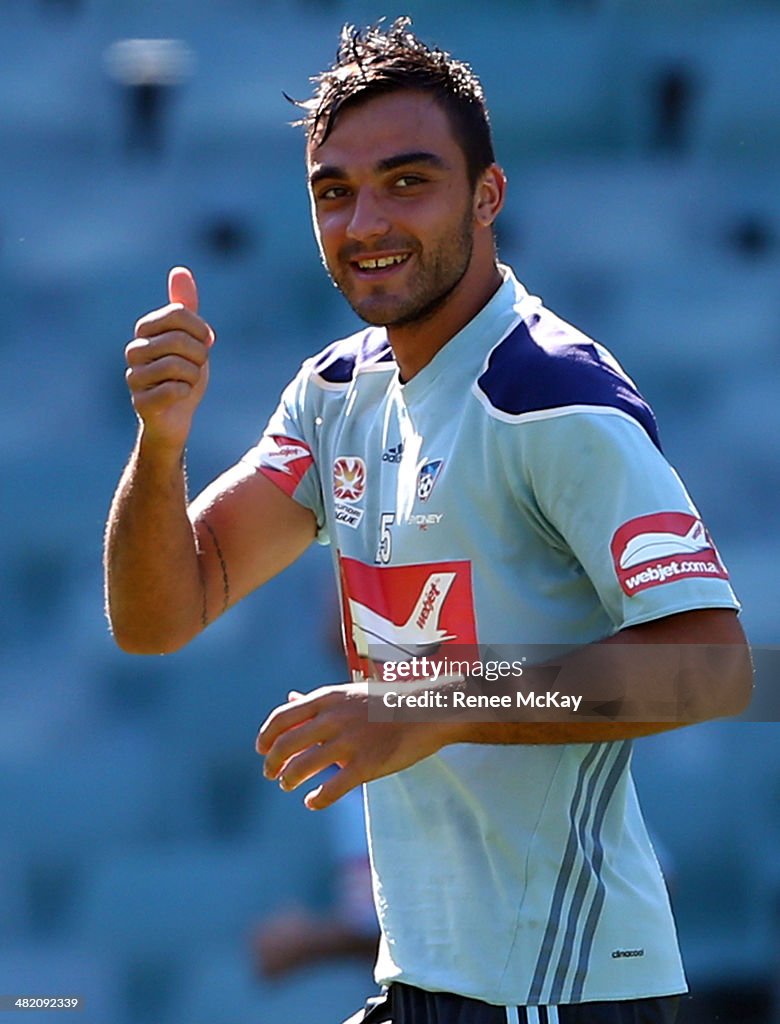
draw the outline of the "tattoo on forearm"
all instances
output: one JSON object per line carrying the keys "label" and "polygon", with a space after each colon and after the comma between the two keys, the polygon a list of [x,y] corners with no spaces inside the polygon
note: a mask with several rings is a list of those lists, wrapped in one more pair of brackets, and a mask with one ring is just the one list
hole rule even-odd
{"label": "tattoo on forearm", "polygon": [[[222,612],[226,611],[230,602],[230,597],[229,580],[225,560],[217,537],[212,527],[207,521],[203,520],[203,523],[213,542],[220,565],[222,574],[223,590],[223,603]],[[204,604],[203,615],[204,627],[207,623],[205,603],[205,586],[204,589]]]}

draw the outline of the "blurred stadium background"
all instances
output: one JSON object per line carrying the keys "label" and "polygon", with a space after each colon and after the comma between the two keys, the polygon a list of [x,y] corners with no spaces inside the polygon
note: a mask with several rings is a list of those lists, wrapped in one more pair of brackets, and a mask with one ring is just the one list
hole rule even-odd
{"label": "blurred stadium background", "polygon": [[[302,974],[285,986],[253,980],[245,936],[259,916],[290,899],[326,901],[329,857],[320,819],[263,781],[252,747],[257,724],[292,684],[305,689],[343,675],[333,644],[327,557],[317,550],[177,656],[139,660],[113,649],[102,614],[100,547],[105,510],[135,433],[124,384],[122,350],[137,316],[164,301],[167,268],[184,261],[197,272],[204,313],[218,329],[211,386],[190,446],[190,480],[197,489],[254,442],[279,392],[302,358],[353,326],[350,315],[321,272],[309,227],[300,138],[281,93],[308,95],[308,76],[332,59],[339,25],[410,12],[421,35],[469,60],[484,81],[511,193],[500,227],[501,252],[553,309],[611,347],[656,407],[668,455],[687,481],[731,569],[754,644],[778,644],[778,384],[780,320],[780,5],[774,0],[557,0],[409,1],[396,8],[349,0],[10,0],[0,5],[0,338],[4,373],[0,465],[3,482],[0,738],[0,993],[79,994],[88,1000],[82,1024],[298,1024],[305,1019],[341,1020],[362,997],[367,981],[350,965]],[[684,1021],[780,1021],[780,745],[775,724],[717,723],[637,743],[636,772],[651,826],[667,863],[695,1000],[686,1005]]]}

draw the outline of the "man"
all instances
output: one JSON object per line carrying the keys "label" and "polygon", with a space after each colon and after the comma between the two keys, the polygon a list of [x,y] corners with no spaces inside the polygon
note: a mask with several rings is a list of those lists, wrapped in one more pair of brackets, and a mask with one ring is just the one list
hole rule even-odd
{"label": "man", "polygon": [[[369,327],[309,359],[289,386],[260,443],[187,507],[182,457],[193,414],[205,391],[213,331],[197,314],[197,295],[191,273],[179,267],[169,277],[170,304],[141,319],[127,351],[129,385],[140,424],[139,439],[112,506],[107,536],[107,595],[114,635],[123,648],[140,653],[176,650],[221,612],[292,562],[315,538],[333,547],[352,680],[372,675],[374,643],[398,652],[398,660],[449,645],[539,645],[542,649],[581,648],[560,663],[601,716],[541,715],[524,708],[504,722],[432,716],[429,721],[381,720],[361,682],[297,693],[270,715],[257,737],[267,776],[292,791],[332,764],[338,770],[304,797],[310,809],[323,808],[364,782],[382,941],[375,976],[390,991],[355,1021],[584,1024],[672,1021],[685,984],[665,889],[638,810],[629,771],[630,739],[659,729],[741,709],[750,687],[749,661],[725,569],[682,484],[660,454],[652,413],[610,355],[542,307],[496,259],[493,228],[507,185],[495,158],[481,87],[468,67],[418,41],[402,18],[387,30],[344,31],[336,65],[319,77],[304,119],[311,204],[322,258],[334,282]],[[660,724],[654,685],[672,680],[679,713]],[[605,706],[632,709],[607,718]],[[712,644],[724,653],[713,671]]]}

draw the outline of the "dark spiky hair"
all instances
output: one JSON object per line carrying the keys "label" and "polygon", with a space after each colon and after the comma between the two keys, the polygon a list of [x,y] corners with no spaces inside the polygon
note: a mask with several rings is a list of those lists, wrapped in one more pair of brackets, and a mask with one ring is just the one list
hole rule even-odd
{"label": "dark spiky hair", "polygon": [[453,58],[445,51],[429,47],[410,31],[411,18],[399,17],[387,29],[380,23],[361,30],[347,24],[342,29],[335,62],[326,70],[311,79],[315,89],[310,100],[292,101],[306,113],[295,124],[304,126],[308,144],[319,145],[327,139],[339,115],[345,108],[355,106],[379,95],[404,90],[428,92],[448,116],[453,133],[465,156],[469,178],[473,188],[481,173],[495,160],[489,119],[481,83],[468,64]]}

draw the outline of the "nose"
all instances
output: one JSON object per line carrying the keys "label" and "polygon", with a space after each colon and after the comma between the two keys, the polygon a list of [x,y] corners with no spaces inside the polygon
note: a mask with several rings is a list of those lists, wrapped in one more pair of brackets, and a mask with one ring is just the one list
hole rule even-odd
{"label": "nose", "polygon": [[348,236],[354,240],[363,242],[386,234],[390,229],[390,225],[380,199],[372,188],[365,187],[356,191],[347,230]]}

